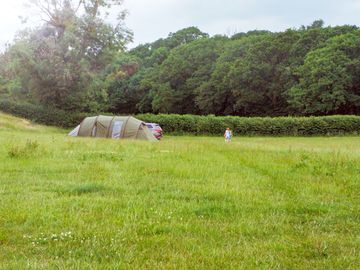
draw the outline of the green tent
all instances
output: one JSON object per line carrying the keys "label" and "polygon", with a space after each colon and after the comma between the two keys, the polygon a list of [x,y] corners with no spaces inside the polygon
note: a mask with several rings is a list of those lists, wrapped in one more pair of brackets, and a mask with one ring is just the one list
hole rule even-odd
{"label": "green tent", "polygon": [[145,124],[145,123],[131,116],[101,116],[86,117],[74,130],[69,133],[69,136],[109,138],[122,139],[136,139],[153,141],[157,141],[152,133]]}

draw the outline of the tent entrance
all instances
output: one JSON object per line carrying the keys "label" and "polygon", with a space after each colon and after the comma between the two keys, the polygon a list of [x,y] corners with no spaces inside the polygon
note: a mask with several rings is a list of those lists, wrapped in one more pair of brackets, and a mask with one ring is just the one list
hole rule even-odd
{"label": "tent entrance", "polygon": [[111,137],[112,138],[120,139],[121,138],[121,134],[123,123],[123,121],[119,121],[117,120],[113,122]]}

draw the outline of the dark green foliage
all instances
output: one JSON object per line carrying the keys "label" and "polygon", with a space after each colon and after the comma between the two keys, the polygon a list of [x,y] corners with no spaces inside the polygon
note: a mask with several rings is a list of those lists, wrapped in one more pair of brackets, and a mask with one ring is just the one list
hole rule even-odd
{"label": "dark green foliage", "polygon": [[166,133],[185,133],[200,135],[222,135],[227,127],[232,128],[235,135],[255,136],[305,136],[328,135],[360,134],[360,116],[336,116],[314,117],[278,117],[274,118],[266,117],[250,117],[252,118],[231,116],[224,117],[208,116],[180,115],[161,115],[145,114],[136,116],[146,122],[152,122],[159,123]]}
{"label": "dark green foliage", "polygon": [[41,13],[44,23],[37,28],[24,31],[18,34],[12,45],[8,47],[0,56],[0,95],[60,109],[68,111],[80,111],[93,112],[99,110],[107,110],[106,106],[108,94],[105,82],[102,77],[104,69],[109,65],[117,54],[124,51],[126,43],[131,39],[131,33],[123,26],[124,14],[120,13],[117,20],[112,24],[107,23],[101,14],[112,7],[121,5],[121,1],[115,0],[86,0],[82,1],[62,0],[39,0],[30,2],[30,6],[34,7]]}
{"label": "dark green foliage", "polygon": [[136,107],[143,95],[143,93],[139,87],[140,82],[143,77],[143,72],[139,72],[140,63],[140,59],[134,56],[126,54],[121,54],[114,60],[112,64],[107,67],[106,72],[107,76],[105,81],[106,81],[108,91],[109,99],[108,109],[110,112],[123,113],[136,113]]}
{"label": "dark green foliage", "polygon": [[180,30],[174,33],[170,33],[168,37],[164,39],[159,39],[152,43],[143,44],[138,46],[130,51],[130,54],[138,57],[143,60],[144,64],[147,66],[151,66],[158,63],[158,61],[150,61],[156,59],[155,55],[159,55],[160,52],[173,49],[181,45],[187,44],[199,39],[206,38],[210,36],[205,33],[200,31],[197,27],[189,27]]}
{"label": "dark green foliage", "polygon": [[68,128],[74,127],[80,123],[87,115],[86,113],[71,113],[61,110],[50,107],[45,107],[28,103],[22,102],[21,103],[7,100],[0,100],[0,111],[12,114],[16,116],[23,117],[38,123],[43,124]]}
{"label": "dark green foliage", "polygon": [[[24,34],[0,56],[0,98],[14,100],[23,106],[23,102],[41,105],[47,113],[49,107],[62,111],[66,111],[73,115],[79,112],[94,114],[105,112],[116,114],[157,113],[255,117],[344,115],[360,115],[360,29],[356,26],[324,27],[323,20],[318,20],[307,26],[276,33],[259,30],[236,34],[231,37],[216,35],[212,37],[195,27],[182,29],[152,43],[140,45],[129,51],[122,50],[131,35],[123,28],[115,29],[101,20],[70,14],[69,18],[72,27],[65,27],[64,31],[53,26],[50,21],[38,29]],[[64,121],[55,121],[56,125],[67,126],[75,122],[66,118]],[[95,24],[93,31],[86,27],[92,20]],[[44,116],[39,118],[42,123],[49,123]]]}
{"label": "dark green foliage", "polygon": [[300,78],[299,83],[294,86],[289,92],[289,102],[296,111],[300,114],[311,114],[316,115],[336,113],[348,113],[352,114],[360,112],[360,91],[359,84],[360,70],[359,66],[360,60],[360,32],[355,32],[337,36],[326,42],[325,47],[320,48],[307,54],[304,64],[298,70],[298,74]]}
{"label": "dark green foliage", "polygon": [[[145,122],[152,122],[159,123],[166,133],[179,134],[210,135],[214,135],[221,136],[227,127],[231,127],[236,135],[254,136],[258,135],[269,136],[304,136],[327,135],[360,134],[360,116],[335,116],[313,117],[248,117],[226,116],[221,117],[213,115],[204,116],[192,115],[164,114],[139,114],[134,116]],[[83,113],[70,113],[56,109],[37,106],[27,103],[17,103],[6,100],[0,100],[0,111],[29,119],[38,123],[69,128],[77,126],[89,114]]]}
{"label": "dark green foliage", "polygon": [[323,20],[317,20],[308,26],[277,33],[266,31],[252,31],[236,34],[230,38],[220,36],[208,37],[195,28],[183,29],[165,39],[158,40],[153,43],[139,46],[128,53],[137,57],[138,69],[136,74],[124,78],[110,88],[113,97],[112,106],[112,113],[172,113],[205,115],[209,114],[247,116],[327,115],[342,114],[360,114],[360,78],[359,74],[360,52],[358,43],[360,30],[355,26],[324,27]]}
{"label": "dark green foliage", "polygon": [[214,39],[201,39],[179,47],[171,51],[168,57],[159,68],[154,69],[153,75],[149,80],[147,87],[150,87],[150,95],[152,112],[170,113],[193,114],[200,113],[195,103],[195,98],[200,86],[205,82],[209,80],[214,67],[215,62],[222,50],[222,40]]}

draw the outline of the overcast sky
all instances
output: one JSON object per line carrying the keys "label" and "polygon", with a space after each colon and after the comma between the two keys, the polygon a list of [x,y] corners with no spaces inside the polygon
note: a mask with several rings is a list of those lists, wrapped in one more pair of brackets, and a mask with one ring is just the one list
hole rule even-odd
{"label": "overcast sky", "polygon": [[[316,19],[323,19],[327,25],[341,25],[345,24],[360,25],[360,0],[274,0],[125,0],[124,6],[129,12],[126,22],[128,27],[134,31],[134,43],[131,47],[140,43],[151,42],[161,37],[165,37],[170,33],[189,26],[197,26],[203,31],[212,35],[217,34],[229,34],[257,29],[263,29],[277,31],[309,24]],[[15,32],[23,27],[18,16],[26,14],[22,4],[27,0],[2,0],[0,14],[0,44],[2,45],[12,40]]]}

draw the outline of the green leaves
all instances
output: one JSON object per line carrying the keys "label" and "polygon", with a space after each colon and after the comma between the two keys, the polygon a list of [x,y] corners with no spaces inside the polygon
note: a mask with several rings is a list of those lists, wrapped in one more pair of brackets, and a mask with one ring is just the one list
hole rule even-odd
{"label": "green leaves", "polygon": [[[194,26],[182,29],[152,43],[140,45],[129,51],[124,51],[125,46],[132,38],[131,32],[123,25],[125,13],[121,13],[116,25],[107,24],[100,12],[122,1],[90,0],[82,1],[79,6],[85,9],[81,14],[74,8],[73,1],[57,0],[51,4],[62,2],[70,5],[58,5],[57,18],[50,16],[50,20],[38,29],[22,33],[0,58],[0,95],[7,98],[22,99],[32,103],[55,107],[68,111],[93,112],[106,111],[116,114],[159,113],[233,115],[246,116],[328,115],[335,114],[360,114],[360,29],[355,26],[324,27],[324,22],[319,20],[308,26],[277,33],[259,30],[235,34],[231,38],[219,35],[211,37]],[[54,13],[54,8],[50,5],[50,15]]]}
{"label": "green leaves", "polygon": [[356,85],[356,80],[360,74],[359,71],[353,68],[355,59],[360,57],[357,53],[360,49],[359,34],[348,33],[331,39],[327,42],[326,46],[308,53],[303,64],[298,70],[298,74],[300,78],[299,83],[293,87],[289,92],[291,106],[300,113],[311,114],[328,114],[341,113],[349,108],[354,107],[353,100],[357,99],[359,93],[353,94],[353,90],[358,89],[359,85]]}
{"label": "green leaves", "polygon": [[324,22],[320,20],[315,22],[310,26],[296,30],[290,29],[280,33],[273,33],[265,31],[253,31],[234,35],[231,39],[219,36],[209,38],[204,35],[197,35],[194,40],[186,39],[197,29],[185,29],[153,43],[140,46],[131,51],[131,54],[138,55],[142,62],[141,72],[143,79],[138,83],[144,95],[137,107],[141,112],[231,115],[252,116],[285,116],[291,114],[307,115],[338,114],[352,114],[360,112],[360,59],[359,32],[358,28],[349,26],[323,27]]}
{"label": "green leaves", "polygon": [[[46,19],[44,24],[37,29],[29,30],[23,33],[5,53],[2,60],[6,62],[7,70],[3,71],[8,81],[21,81],[21,87],[29,96],[24,95],[20,98],[45,105],[69,111],[89,111],[93,112],[107,109],[106,103],[108,94],[105,82],[102,79],[102,72],[113,60],[115,55],[124,49],[125,45],[131,38],[131,34],[123,25],[124,17],[119,17],[119,20],[115,26],[106,22],[98,10],[104,10],[114,5],[120,5],[121,1],[113,0],[89,0],[81,1],[57,0],[53,1],[37,0],[32,3]],[[83,7],[83,12],[78,11]]]}

